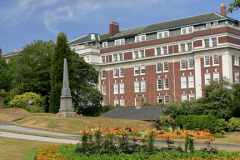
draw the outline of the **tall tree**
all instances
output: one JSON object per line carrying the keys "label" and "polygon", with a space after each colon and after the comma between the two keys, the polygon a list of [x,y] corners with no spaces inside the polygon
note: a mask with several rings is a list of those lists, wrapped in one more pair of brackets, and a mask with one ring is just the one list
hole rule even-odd
{"label": "tall tree", "polygon": [[234,2],[230,3],[229,7],[230,7],[227,12],[233,13],[231,12],[235,11],[240,8],[240,0],[235,0]]}
{"label": "tall tree", "polygon": [[1,55],[0,53],[0,89],[5,89],[3,90],[8,91],[10,87],[10,77],[6,74],[7,68],[7,64],[5,60]]}

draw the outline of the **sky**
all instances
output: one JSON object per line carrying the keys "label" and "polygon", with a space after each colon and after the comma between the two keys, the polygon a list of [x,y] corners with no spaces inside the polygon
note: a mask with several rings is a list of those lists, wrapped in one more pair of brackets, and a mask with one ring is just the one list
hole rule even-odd
{"label": "sky", "polygon": [[[56,34],[63,31],[67,36],[68,40],[75,39],[91,33],[95,33],[100,34],[109,32],[109,22],[112,21],[118,22],[120,30],[145,25],[171,20],[212,12],[216,12],[220,13],[220,4],[222,3],[226,4],[228,9],[229,4],[235,0],[0,0],[0,46],[3,54],[13,51],[16,49],[21,49],[35,40],[52,41],[56,42]],[[229,17],[240,20],[240,9],[238,10],[227,14]]]}

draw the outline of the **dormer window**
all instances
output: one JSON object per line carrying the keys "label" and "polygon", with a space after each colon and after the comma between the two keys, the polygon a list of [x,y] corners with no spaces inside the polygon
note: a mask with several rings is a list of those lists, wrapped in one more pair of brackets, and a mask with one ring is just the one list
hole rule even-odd
{"label": "dormer window", "polygon": [[206,27],[211,27],[211,23],[206,23]]}
{"label": "dormer window", "polygon": [[189,27],[181,28],[181,33],[182,35],[187,34],[193,33],[194,27],[192,26]]}
{"label": "dormer window", "polygon": [[162,32],[158,32],[157,35],[158,40],[159,39],[169,37],[169,31],[164,31]]}
{"label": "dormer window", "polygon": [[215,22],[213,22],[213,26],[218,26],[219,24],[219,22],[217,21]]}
{"label": "dormer window", "polygon": [[146,40],[146,35],[141,35],[139,36],[135,36],[135,42],[147,41]]}
{"label": "dormer window", "polygon": [[103,42],[102,44],[102,48],[107,48],[108,46],[108,42]]}
{"label": "dormer window", "polygon": [[119,40],[115,40],[115,46],[124,45],[125,43],[125,39],[117,39]]}

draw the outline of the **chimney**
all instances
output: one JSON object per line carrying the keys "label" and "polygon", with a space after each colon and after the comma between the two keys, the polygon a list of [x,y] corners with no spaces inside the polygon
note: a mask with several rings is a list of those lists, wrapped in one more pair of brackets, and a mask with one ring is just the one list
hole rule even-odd
{"label": "chimney", "polygon": [[112,37],[116,35],[118,32],[119,34],[119,24],[120,23],[111,21],[110,23],[109,21],[109,29],[110,37]]}
{"label": "chimney", "polygon": [[220,6],[221,14],[224,16],[226,16],[226,5],[225,4],[221,4]]}

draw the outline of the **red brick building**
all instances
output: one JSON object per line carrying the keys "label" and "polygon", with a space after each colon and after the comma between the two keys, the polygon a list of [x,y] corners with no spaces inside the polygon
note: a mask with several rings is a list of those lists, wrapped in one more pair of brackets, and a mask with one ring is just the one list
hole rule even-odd
{"label": "red brick building", "polygon": [[118,104],[126,106],[135,106],[136,95],[141,94],[147,102],[155,106],[157,102],[168,103],[172,101],[177,101],[192,100],[204,96],[200,85],[205,85],[209,83],[209,78],[217,81],[223,76],[228,78],[231,82],[235,82],[239,74],[240,38],[240,32],[239,21],[226,16],[226,5],[221,4],[221,14],[215,12],[189,17],[132,28],[123,30],[119,30],[119,22],[109,22],[109,33],[101,34],[91,34],[69,41],[69,45],[87,62],[93,65],[99,73],[99,82],[97,86],[104,96],[103,104],[110,104],[114,105]]}

